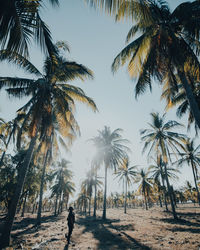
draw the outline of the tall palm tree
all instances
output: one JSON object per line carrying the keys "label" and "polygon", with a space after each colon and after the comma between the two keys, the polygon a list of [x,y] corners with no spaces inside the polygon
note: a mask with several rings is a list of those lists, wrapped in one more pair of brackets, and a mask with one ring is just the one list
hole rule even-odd
{"label": "tall palm tree", "polygon": [[128,140],[122,138],[121,134],[120,134],[123,130],[118,128],[113,131],[108,127],[106,125],[103,130],[99,131],[98,130],[99,134],[98,136],[91,139],[97,149],[97,154],[99,158],[99,162],[103,163],[104,164],[105,172],[104,193],[103,210],[103,214],[102,218],[106,220],[106,207],[107,187],[107,172],[108,168],[110,168],[116,170],[116,167],[122,162],[123,158],[127,156],[127,152],[129,151],[129,148],[123,144],[129,143],[128,142]]}
{"label": "tall palm tree", "polygon": [[[1,32],[0,39],[0,44],[2,48],[7,49],[11,51],[16,52],[26,57],[29,56],[28,46],[30,39],[34,39],[39,44],[43,51],[48,53],[50,55],[56,52],[51,40],[51,35],[49,30],[47,26],[40,16],[40,10],[45,1],[37,1],[33,0],[29,1],[23,0],[12,0],[8,1],[0,0],[1,9],[0,10],[0,28]],[[58,0],[50,0],[51,4],[58,5]]]}
{"label": "tall palm tree", "polygon": [[[136,97],[140,94],[144,93],[148,87],[152,89],[152,78],[156,78],[160,82],[167,79],[167,83],[173,86],[177,85],[175,74],[177,74],[183,86],[191,109],[196,122],[200,128],[200,110],[194,96],[190,79],[199,78],[200,72],[200,66],[198,58],[199,48],[196,42],[199,38],[200,26],[198,25],[200,13],[200,1],[187,2],[181,4],[172,12],[171,12],[166,1],[142,0],[136,0],[130,1],[128,0],[123,2],[119,8],[117,15],[117,21],[126,18],[130,18],[134,20],[134,24],[131,28],[127,36],[127,43],[131,42],[116,56],[112,65],[113,73],[121,66],[128,63],[128,70],[131,78],[137,79],[135,90]],[[140,36],[133,41],[129,41],[138,33]]]}
{"label": "tall palm tree", "polygon": [[148,199],[152,189],[151,182],[152,180],[149,176],[148,178],[149,173],[148,170],[146,170],[142,168],[143,169],[138,170],[137,172],[136,179],[136,183],[139,182],[139,184],[138,191],[142,193],[144,197],[144,201],[146,210],[148,210],[147,199],[147,197]]}
{"label": "tall palm tree", "polygon": [[124,158],[122,163],[121,164],[118,168],[116,173],[115,173],[118,178],[119,176],[119,181],[125,180],[125,189],[124,206],[124,213],[126,213],[127,203],[127,186],[129,186],[134,179],[134,178],[137,174],[137,166],[130,166],[130,161],[128,157],[126,158]]}
{"label": "tall palm tree", "polygon": [[197,193],[197,197],[199,205],[200,205],[200,195],[199,190],[197,184],[197,178],[198,180],[197,174],[197,170],[200,165],[200,145],[199,145],[196,147],[195,148],[194,141],[195,140],[188,139],[185,143],[185,147],[183,148],[184,152],[182,153],[181,151],[180,156],[181,158],[173,164],[178,164],[178,166],[183,166],[184,164],[188,164],[188,166],[191,166],[193,174],[194,179],[195,187]]}
{"label": "tall palm tree", "polygon": [[[59,127],[66,127],[66,133],[69,134],[79,131],[78,125],[74,117],[75,104],[75,100],[85,103],[95,111],[96,110],[96,106],[93,100],[85,95],[82,89],[69,84],[67,82],[77,79],[83,80],[92,77],[92,72],[82,65],[72,62],[66,61],[63,57],[57,56],[56,61],[52,61],[48,56],[46,59],[44,65],[44,75],[27,60],[23,57],[22,64],[27,71],[40,77],[37,79],[31,79],[7,77],[0,77],[0,87],[9,86],[7,90],[9,94],[17,97],[28,96],[32,95],[31,99],[19,110],[25,112],[26,116],[22,125],[21,130],[18,136],[19,138],[18,142],[20,142],[21,133],[25,127],[29,127],[29,133],[31,140],[22,167],[23,171],[19,179],[15,194],[12,201],[12,205],[3,228],[4,228],[1,238],[1,244],[3,247],[9,245],[10,238],[10,234],[12,227],[17,205],[26,175],[32,156],[34,148],[36,144],[36,139],[41,140],[48,131],[49,126],[51,126],[52,116],[54,115],[58,121]],[[12,53],[8,59],[9,60],[13,59],[15,62],[21,59],[20,55],[17,60]],[[18,143],[18,147],[20,147],[20,143]]]}
{"label": "tall palm tree", "polygon": [[161,154],[163,159],[164,165],[164,170],[166,181],[172,209],[174,219],[177,219],[177,215],[176,213],[172,195],[171,192],[171,188],[167,173],[167,166],[169,162],[170,160],[171,162],[171,151],[175,154],[180,154],[179,149],[183,149],[183,145],[182,145],[185,140],[186,136],[182,134],[173,131],[173,130],[182,126],[184,126],[175,121],[171,120],[165,123],[165,114],[162,116],[159,115],[159,113],[151,113],[152,123],[149,124],[150,128],[151,129],[147,129],[141,130],[141,138],[144,143],[143,151],[147,150],[149,147],[149,151],[148,155],[149,157],[152,153],[157,155],[159,157]]}

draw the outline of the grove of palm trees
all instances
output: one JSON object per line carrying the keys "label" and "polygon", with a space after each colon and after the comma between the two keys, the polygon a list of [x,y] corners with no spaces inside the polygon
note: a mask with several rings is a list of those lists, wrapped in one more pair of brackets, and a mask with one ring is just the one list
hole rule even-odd
{"label": "grove of palm trees", "polygon": [[[200,249],[200,142],[199,138],[200,118],[199,84],[200,80],[200,1],[156,0],[81,0],[77,1],[45,0],[0,0],[1,5],[0,16],[0,158],[0,249],[134,249]],[[70,243],[66,238],[69,220],[68,213],[71,206],[75,211],[75,222]]]}

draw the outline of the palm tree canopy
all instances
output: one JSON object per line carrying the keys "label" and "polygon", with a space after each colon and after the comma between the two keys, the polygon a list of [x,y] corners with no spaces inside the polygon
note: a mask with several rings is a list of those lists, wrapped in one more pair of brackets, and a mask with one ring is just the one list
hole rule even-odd
{"label": "palm tree canopy", "polygon": [[120,182],[122,180],[125,178],[127,180],[127,184],[130,185],[132,179],[133,180],[134,180],[136,175],[137,175],[137,167],[136,165],[132,166],[130,166],[130,161],[128,157],[126,158],[124,158],[122,162],[118,168],[117,169],[116,173],[115,173],[117,178],[118,177]]}
{"label": "palm tree canopy", "polygon": [[173,130],[182,126],[184,125],[172,120],[165,123],[165,114],[162,116],[159,115],[159,113],[151,113],[152,123],[149,123],[150,129],[145,129],[140,131],[142,141],[145,142],[143,149],[143,153],[149,147],[149,151],[148,156],[154,153],[160,153],[157,155],[162,155],[163,159],[164,162],[167,163],[169,158],[171,161],[171,154],[170,150],[174,153],[179,153],[179,149],[183,149],[183,147],[182,143],[185,141],[186,137],[184,134],[176,133],[178,132],[173,132]]}
{"label": "palm tree canopy", "polygon": [[[35,39],[45,53],[51,54],[55,53],[55,50],[51,40],[51,35],[49,30],[47,26],[41,18],[39,13],[42,6],[43,1],[37,1],[33,0],[29,1],[23,0],[11,0],[7,1],[3,0],[0,0],[0,7],[1,5],[0,14],[0,28],[1,32],[0,39],[0,43],[2,48],[6,48],[11,51],[13,51],[25,56],[25,57],[29,56],[28,47],[31,38]],[[59,1],[57,0],[48,0],[53,6],[58,5]]]}
{"label": "palm tree canopy", "polygon": [[91,139],[92,143],[93,142],[97,149],[97,153],[99,161],[99,163],[102,162],[108,167],[116,169],[116,168],[127,154],[127,152],[131,150],[125,145],[124,144],[128,143],[128,140],[122,138],[121,134],[122,130],[123,129],[117,129],[113,131],[108,127],[106,125],[103,130],[99,131],[98,130],[99,134],[98,136]]}
{"label": "palm tree canopy", "polygon": [[142,192],[148,195],[150,192],[152,188],[151,182],[152,184],[152,178],[149,177],[149,171],[144,169],[145,168],[141,168],[141,169],[137,171],[136,180],[135,178],[136,183],[139,183],[138,191],[141,192]]}
{"label": "palm tree canopy", "polygon": [[[3,51],[2,54],[2,60],[14,61],[14,64],[21,60],[21,64],[29,73],[39,75],[38,79],[31,79],[8,77],[0,77],[0,88],[7,86],[7,92],[11,95],[16,97],[29,96],[31,95],[31,98],[18,112],[25,112],[26,116],[22,125],[23,130],[25,126],[29,128],[30,136],[34,136],[37,126],[40,126],[41,138],[48,130],[51,134],[52,119],[56,119],[57,125],[61,128],[65,128],[65,135],[72,135],[78,132],[79,134],[79,127],[74,117],[75,105],[75,101],[85,103],[95,111],[98,110],[93,100],[86,95],[82,89],[69,84],[68,82],[77,78],[83,80],[88,78],[92,78],[92,72],[83,65],[67,61],[62,57],[57,56],[56,62],[52,61],[48,56],[46,59],[44,65],[44,74],[40,73],[28,60],[16,54]],[[10,56],[5,56],[5,54]]]}
{"label": "palm tree canopy", "polygon": [[195,53],[198,53],[199,49],[199,41],[200,1],[195,1],[190,3],[188,2],[181,4],[171,13],[166,1],[138,0],[129,1],[127,0],[120,5],[117,16],[117,20],[124,18],[129,18],[134,19],[135,23],[130,30],[127,36],[127,43],[139,32],[139,37],[127,45],[117,56],[114,60],[112,67],[114,73],[119,67],[128,63],[128,70],[131,78],[137,79],[135,90],[136,97],[140,94],[144,93],[148,86],[151,90],[152,84],[152,77],[156,77],[159,81],[168,78],[168,83],[172,86],[176,84],[175,78],[175,74],[177,71],[186,72],[191,76],[195,75],[199,78],[200,74],[199,67],[200,69],[199,62]]}
{"label": "palm tree canopy", "polygon": [[178,164],[178,166],[181,166],[186,163],[187,164],[189,165],[192,164],[195,166],[193,167],[200,166],[200,146],[199,144],[196,148],[195,145],[194,140],[188,139],[185,142],[185,144],[183,150],[185,152],[181,152],[180,155],[181,158],[175,162],[174,163],[174,164]]}

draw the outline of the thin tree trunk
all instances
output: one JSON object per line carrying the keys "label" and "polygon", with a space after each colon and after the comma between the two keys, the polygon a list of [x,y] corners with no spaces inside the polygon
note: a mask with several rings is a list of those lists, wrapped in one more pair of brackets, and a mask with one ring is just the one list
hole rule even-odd
{"label": "thin tree trunk", "polygon": [[97,201],[97,196],[96,198],[97,194],[97,177],[95,174],[95,184],[94,188],[95,186],[94,195],[94,208],[93,217],[96,218],[96,209],[97,203],[96,205]]}
{"label": "thin tree trunk", "polygon": [[107,165],[105,165],[105,183],[104,194],[103,209],[103,214],[102,219],[104,219],[105,221],[106,217],[106,204],[107,190]]}
{"label": "thin tree trunk", "polygon": [[162,206],[162,202],[161,195],[159,193],[158,197],[160,205],[161,208]]}
{"label": "thin tree trunk", "polygon": [[89,200],[89,217],[91,213],[91,195],[90,193]]}
{"label": "thin tree trunk", "polygon": [[178,219],[175,208],[173,200],[172,194],[171,190],[172,192],[168,177],[167,173],[166,162],[164,166],[165,172],[165,176],[167,184],[168,191],[170,199],[171,206],[174,219]]}
{"label": "thin tree trunk", "polygon": [[12,133],[10,133],[8,140],[6,144],[6,146],[5,150],[4,150],[0,160],[0,168],[3,164],[4,157],[6,152],[11,139]]}
{"label": "thin tree trunk", "polygon": [[55,208],[54,213],[55,217],[57,214],[57,208],[58,198],[58,194],[56,194]]}
{"label": "thin tree trunk", "polygon": [[28,192],[26,192],[23,205],[21,217],[24,217],[25,210],[26,202],[28,194]]}
{"label": "thin tree trunk", "polygon": [[192,161],[191,160],[192,169],[194,178],[195,186],[197,194],[197,197],[199,205],[200,205],[200,196],[197,184],[195,172],[194,166]]}
{"label": "thin tree trunk", "polygon": [[166,189],[164,179],[165,178],[161,175],[162,182],[164,190],[163,191],[164,196],[164,200],[166,211],[168,211],[167,199],[166,194]]}
{"label": "thin tree trunk", "polygon": [[48,149],[45,155],[45,158],[43,164],[42,174],[41,178],[40,189],[39,204],[37,216],[36,225],[40,225],[41,223],[41,216],[42,206],[43,196],[44,182],[46,171],[46,166],[48,155]]}
{"label": "thin tree trunk", "polygon": [[190,107],[191,110],[195,120],[199,128],[200,128],[200,111],[197,103],[194,96],[191,86],[188,81],[185,75],[184,70],[183,68],[182,70],[178,70],[178,74],[180,77],[182,83],[185,90],[186,94]]}
{"label": "thin tree trunk", "polygon": [[147,211],[148,209],[146,197],[145,191],[143,191],[144,199],[145,203],[145,207]]}
{"label": "thin tree trunk", "polygon": [[23,189],[24,183],[26,176],[32,157],[37,137],[37,132],[36,135],[32,138],[26,155],[23,163],[21,167],[20,168],[18,180],[13,198],[12,199],[11,204],[9,208],[5,223],[2,228],[2,232],[0,240],[0,249],[5,247],[9,246],[10,240],[10,235],[12,228],[17,207],[20,197],[21,193]]}
{"label": "thin tree trunk", "polygon": [[125,184],[125,192],[124,205],[124,213],[127,213],[127,177],[126,175]]}

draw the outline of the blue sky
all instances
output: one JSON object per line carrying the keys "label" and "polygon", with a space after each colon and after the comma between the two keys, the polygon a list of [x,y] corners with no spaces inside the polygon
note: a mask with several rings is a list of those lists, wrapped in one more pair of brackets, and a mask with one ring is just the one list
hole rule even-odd
{"label": "blue sky", "polygon": [[[131,141],[130,147],[132,151],[130,158],[133,165],[147,166],[146,155],[141,155],[142,147],[139,130],[147,127],[147,122],[150,122],[150,113],[155,110],[163,114],[165,103],[160,101],[160,89],[155,82],[153,93],[147,93],[135,100],[134,95],[134,82],[130,80],[126,68],[120,69],[114,76],[111,71],[111,65],[114,58],[124,46],[126,36],[131,26],[131,22],[125,22],[115,23],[114,18],[95,10],[86,5],[83,0],[60,0],[60,7],[55,9],[48,5],[43,9],[42,16],[50,28],[54,41],[63,40],[67,41],[71,49],[71,53],[66,55],[69,59],[85,65],[94,71],[94,80],[87,81],[83,83],[77,81],[73,83],[82,87],[88,96],[92,97],[98,106],[99,112],[95,114],[90,110],[82,105],[77,105],[76,117],[80,126],[82,136],[75,142],[70,154],[63,153],[63,156],[72,162],[72,169],[74,172],[74,180],[77,184],[84,178],[86,170],[90,168],[90,163],[94,150],[87,140],[97,135],[97,129],[101,130],[105,125],[110,126],[112,130],[119,128],[124,129],[123,136]],[[8,101],[6,95],[2,92],[0,102],[0,116],[8,120],[13,117],[17,108],[21,106],[24,101]],[[3,64],[0,70],[0,74],[4,76],[25,76],[24,72],[9,65]],[[37,67],[42,68],[43,58],[39,48],[32,46],[31,55],[31,60]],[[119,185],[116,181],[112,181],[113,177],[110,171],[108,191],[119,191]],[[185,181],[186,176],[192,179],[191,170],[185,167],[182,177]],[[166,118],[171,119],[178,119],[175,115],[175,111],[170,111]],[[170,0],[169,3],[172,8],[183,1]],[[99,175],[104,175],[101,171]],[[185,123],[185,119],[181,122]],[[186,130],[181,131],[186,133]]]}

